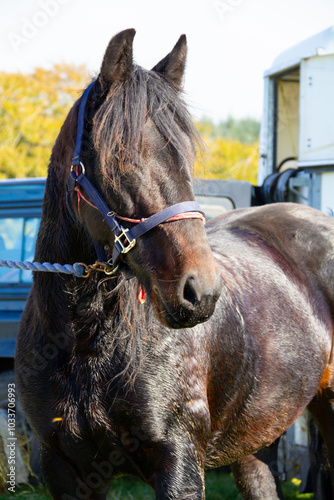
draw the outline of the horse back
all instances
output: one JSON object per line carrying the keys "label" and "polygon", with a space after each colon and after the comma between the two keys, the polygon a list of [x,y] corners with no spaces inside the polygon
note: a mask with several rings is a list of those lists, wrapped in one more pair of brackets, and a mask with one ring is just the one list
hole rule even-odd
{"label": "horse back", "polygon": [[262,249],[262,251],[278,262],[286,272],[290,271],[294,274],[295,278],[321,289],[332,307],[334,302],[334,220],[321,212],[313,208],[291,203],[279,203],[270,205],[236,210],[222,215],[214,219],[207,224],[207,228],[209,239],[213,247],[220,246],[224,249],[224,234],[232,234],[237,238],[234,242],[236,253],[246,243]]}

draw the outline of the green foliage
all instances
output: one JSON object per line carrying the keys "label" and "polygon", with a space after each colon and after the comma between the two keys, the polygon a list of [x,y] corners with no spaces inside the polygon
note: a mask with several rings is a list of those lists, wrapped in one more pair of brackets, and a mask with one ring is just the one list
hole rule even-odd
{"label": "green foliage", "polygon": [[258,158],[258,142],[251,145],[234,140],[220,138],[214,139],[208,137],[204,138],[207,149],[206,154],[195,164],[195,173],[196,177],[204,178],[232,180],[241,180],[248,181],[255,185],[257,182]]}
{"label": "green foliage", "polygon": [[204,118],[199,122],[198,126],[200,133],[214,139],[219,138],[231,139],[246,144],[252,144],[258,141],[259,137],[260,127],[259,121],[253,118],[234,119],[233,117],[229,116],[226,121],[221,121],[216,125],[210,118]]}
{"label": "green foliage", "polygon": [[67,113],[82,89],[88,80],[88,74],[85,67],[76,67],[60,64],[49,70],[37,68],[34,73],[25,75],[20,73],[11,74],[0,71],[0,178],[45,176],[52,147]]}
{"label": "green foliage", "polygon": [[241,120],[236,120],[230,117],[224,122],[220,122],[217,126],[209,119],[205,118],[197,123],[197,127],[202,137],[206,147],[205,155],[202,156],[195,166],[195,176],[205,178],[213,178],[229,180],[244,180],[256,185],[257,181],[258,161],[258,153],[259,145],[258,141],[259,129],[259,124],[256,120],[249,118]]}

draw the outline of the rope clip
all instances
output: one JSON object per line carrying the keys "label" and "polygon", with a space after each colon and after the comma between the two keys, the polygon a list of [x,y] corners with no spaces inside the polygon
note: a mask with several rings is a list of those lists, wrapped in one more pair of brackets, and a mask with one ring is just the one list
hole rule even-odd
{"label": "rope clip", "polygon": [[104,272],[108,276],[112,275],[116,273],[119,267],[119,265],[113,266],[111,264],[98,261],[91,265],[88,265],[84,263],[80,263],[78,264],[84,267],[84,272],[82,276],[84,278],[88,278],[91,274],[92,271]]}

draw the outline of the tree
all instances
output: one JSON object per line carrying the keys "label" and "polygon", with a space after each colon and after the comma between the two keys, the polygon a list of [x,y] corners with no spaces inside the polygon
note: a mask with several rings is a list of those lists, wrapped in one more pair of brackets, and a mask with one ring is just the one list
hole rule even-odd
{"label": "tree", "polygon": [[[218,130],[210,120],[205,119],[198,123],[198,129],[206,146],[205,154],[200,158],[195,167],[195,174],[197,177],[222,179],[231,180],[245,180],[250,182],[255,185],[257,181],[259,141],[252,143],[247,143],[238,140],[218,135],[224,131],[221,123]],[[230,135],[238,128],[231,126],[236,122],[232,119],[224,123],[224,127],[231,132]],[[242,137],[239,129],[237,136]],[[244,132],[246,137],[246,128]]]}
{"label": "tree", "polygon": [[61,64],[55,66],[50,70],[38,68],[31,74],[16,73],[12,74],[1,72],[0,77],[0,178],[45,176],[52,147],[68,111],[89,79],[87,69],[83,66],[78,67]]}
{"label": "tree", "polygon": [[260,124],[258,120],[251,118],[235,119],[230,116],[225,121],[221,121],[216,125],[211,119],[204,117],[198,124],[199,131],[204,134],[212,138],[226,138],[236,140],[242,143],[249,144],[253,144],[258,141],[260,128]]}

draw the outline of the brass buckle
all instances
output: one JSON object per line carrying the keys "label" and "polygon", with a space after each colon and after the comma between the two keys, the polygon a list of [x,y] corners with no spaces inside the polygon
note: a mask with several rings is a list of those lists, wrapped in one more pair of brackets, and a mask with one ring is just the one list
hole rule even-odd
{"label": "brass buckle", "polygon": [[[129,236],[127,234],[129,230],[130,229],[123,229],[119,236],[115,236],[114,246],[115,245],[119,245],[121,249],[120,253],[124,254],[129,252],[135,245],[136,243],[136,239],[134,239],[130,240]],[[121,242],[121,238],[125,238],[126,241]]]}
{"label": "brass buckle", "polygon": [[85,270],[84,275],[83,273],[82,278],[88,278],[90,275],[92,271],[104,272],[108,276],[112,275],[118,271],[119,265],[118,265],[114,267],[108,263],[100,262],[101,261],[96,261],[95,263],[91,265],[87,265],[83,263],[78,264],[83,266]]}

